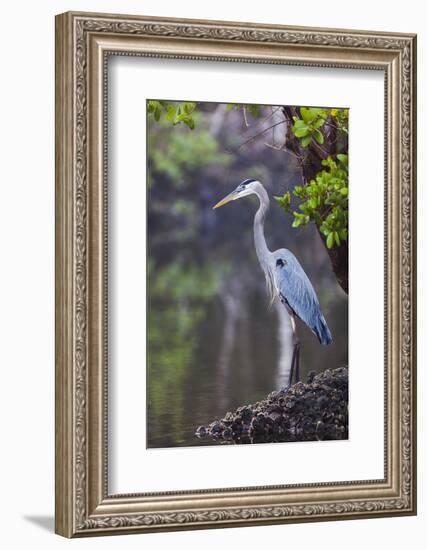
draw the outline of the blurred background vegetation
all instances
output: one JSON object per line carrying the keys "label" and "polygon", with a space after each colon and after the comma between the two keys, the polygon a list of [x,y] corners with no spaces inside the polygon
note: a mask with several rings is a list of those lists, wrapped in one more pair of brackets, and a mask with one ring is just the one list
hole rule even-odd
{"label": "blurred background vegetation", "polygon": [[[283,108],[274,106],[152,101],[147,103],[148,263],[148,435],[147,447],[187,446],[210,443],[193,437],[196,427],[224,414],[229,409],[258,400],[284,384],[283,374],[290,355],[286,322],[281,303],[269,307],[264,279],[254,251],[252,225],[257,202],[253,197],[229,205],[220,211],[213,211],[212,206],[245,178],[259,178],[270,193],[271,205],[265,231],[270,249],[287,247],[296,255],[313,283],[335,341],[328,348],[320,346],[315,336],[300,322],[298,328],[302,343],[301,361],[302,379],[311,370],[319,371],[348,363],[348,309],[347,296],[331,262],[330,251],[347,245],[347,204],[348,190],[347,157],[348,110],[335,110],[295,108],[293,119],[284,117]],[[319,146],[323,156],[315,169],[307,160]],[[327,150],[325,139],[333,142],[333,154]],[[328,129],[334,133],[332,141]]]}

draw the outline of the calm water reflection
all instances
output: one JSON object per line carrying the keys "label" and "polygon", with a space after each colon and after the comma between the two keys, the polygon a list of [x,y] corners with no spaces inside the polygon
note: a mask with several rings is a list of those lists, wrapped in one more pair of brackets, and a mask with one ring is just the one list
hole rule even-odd
{"label": "calm water reflection", "polygon": [[[165,231],[160,239],[154,239],[160,228],[154,231],[155,221],[149,219],[149,236],[148,315],[148,427],[147,447],[187,446],[213,444],[208,440],[199,440],[193,435],[196,428],[224,415],[227,410],[258,400],[283,384],[283,373],[291,352],[287,343],[287,318],[283,317],[281,304],[269,306],[263,277],[253,250],[250,224],[240,233],[224,236],[219,229],[215,239],[204,241],[199,237],[179,239]],[[282,213],[276,231],[269,227],[271,249],[287,245],[298,256],[316,288],[323,311],[333,334],[334,342],[330,347],[320,346],[315,336],[300,322],[298,326],[301,342],[301,376],[303,381],[310,370],[320,371],[347,363],[347,296],[341,291],[330,269],[328,257],[314,228],[306,228],[302,235],[285,227]]]}

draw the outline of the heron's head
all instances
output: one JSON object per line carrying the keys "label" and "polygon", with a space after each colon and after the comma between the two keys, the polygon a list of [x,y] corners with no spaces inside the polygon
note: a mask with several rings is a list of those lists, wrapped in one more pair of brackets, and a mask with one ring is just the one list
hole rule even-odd
{"label": "heron's head", "polygon": [[260,186],[260,181],[253,179],[244,179],[236,188],[236,189],[226,196],[213,206],[213,210],[220,207],[230,202],[252,194],[258,194],[257,191],[258,186]]}

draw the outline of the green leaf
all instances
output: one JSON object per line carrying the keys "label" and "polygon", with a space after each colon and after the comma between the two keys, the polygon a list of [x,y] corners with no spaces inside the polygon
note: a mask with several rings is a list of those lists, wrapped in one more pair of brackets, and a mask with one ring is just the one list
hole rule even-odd
{"label": "green leaf", "polygon": [[337,245],[338,246],[340,246],[341,242],[340,244],[340,239],[339,235],[337,231],[335,231],[334,234],[334,238]]}
{"label": "green leaf", "polygon": [[313,133],[313,135],[318,144],[323,144],[324,142],[324,137],[321,131],[316,129]]}
{"label": "green leaf", "polygon": [[147,105],[147,110],[149,114],[151,114],[156,122],[160,121],[163,114],[166,121],[174,125],[182,123],[186,125],[191,129],[194,129],[195,125],[195,120],[192,115],[197,106],[197,103],[191,102],[182,103],[150,100]]}
{"label": "green leaf", "polygon": [[167,107],[167,111],[166,118],[169,122],[173,122],[175,118],[176,114],[176,108],[172,105],[170,103]]}
{"label": "green leaf", "polygon": [[295,186],[294,189],[293,194],[299,198],[302,199],[305,197],[306,191],[305,187],[299,186]]}
{"label": "green leaf", "polygon": [[328,233],[326,241],[327,248],[330,249],[333,247],[334,239],[334,234],[335,233],[331,232],[329,233]]}
{"label": "green leaf", "polygon": [[346,168],[348,165],[348,155],[344,154],[337,154],[337,158]]}
{"label": "green leaf", "polygon": [[189,115],[190,114],[195,110],[196,104],[194,103],[185,103],[183,107],[185,113]]}
{"label": "green leaf", "polygon": [[307,147],[311,142],[312,138],[311,135],[307,135],[307,136],[301,138],[301,144],[303,147]]}
{"label": "green leaf", "polygon": [[317,114],[312,111],[314,110],[305,107],[301,107],[300,110],[301,115],[303,119],[306,123],[310,123],[315,117],[316,115]]}
{"label": "green leaf", "polygon": [[316,198],[314,197],[312,197],[309,202],[309,206],[313,209],[314,209],[318,206],[318,202]]}
{"label": "green leaf", "polygon": [[291,199],[289,191],[282,196],[283,197],[278,196],[274,196],[274,198],[278,203],[280,208],[283,208],[285,211],[290,212],[290,205]]}
{"label": "green leaf", "polygon": [[309,133],[310,129],[309,128],[305,123],[305,122],[301,120],[297,120],[292,128],[294,133],[296,137],[300,138],[305,136]]}
{"label": "green leaf", "polygon": [[314,122],[313,126],[317,129],[321,127],[325,124],[325,120],[324,118],[320,118]]}
{"label": "green leaf", "polygon": [[328,235],[329,231],[328,227],[323,223],[320,228],[321,233],[326,236]]}
{"label": "green leaf", "polygon": [[313,117],[322,116],[322,117],[326,117],[326,112],[325,110],[321,108],[316,108],[314,107],[310,109],[311,113],[312,113]]}

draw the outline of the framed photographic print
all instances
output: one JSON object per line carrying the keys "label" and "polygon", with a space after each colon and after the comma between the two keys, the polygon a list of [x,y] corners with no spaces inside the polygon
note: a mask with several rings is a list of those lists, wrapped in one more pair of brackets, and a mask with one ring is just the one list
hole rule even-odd
{"label": "framed photographic print", "polygon": [[415,133],[416,39],[414,35],[69,12],[56,17],[56,532],[66,537],[416,514],[415,337],[416,246],[415,223]]}

